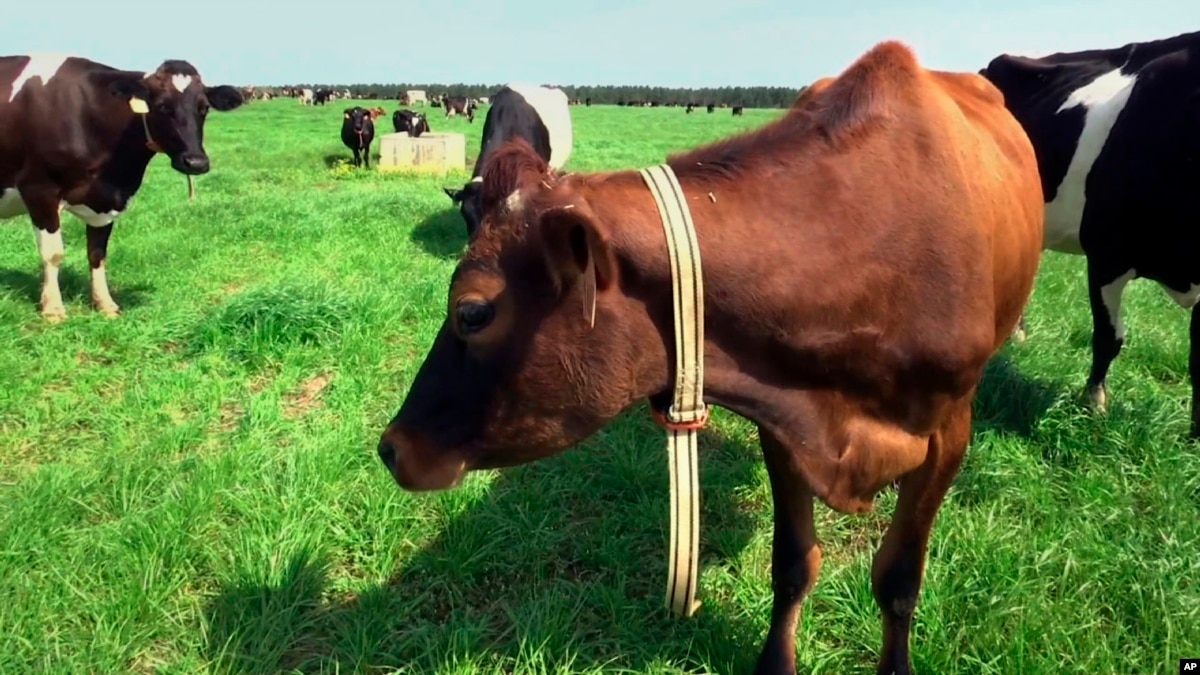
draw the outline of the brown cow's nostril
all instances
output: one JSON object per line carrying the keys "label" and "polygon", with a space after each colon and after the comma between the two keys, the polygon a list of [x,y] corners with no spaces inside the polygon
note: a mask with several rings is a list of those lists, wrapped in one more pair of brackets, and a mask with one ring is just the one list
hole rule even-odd
{"label": "brown cow's nostril", "polygon": [[378,447],[379,457],[400,487],[410,491],[425,491],[446,489],[459,483],[467,468],[466,463],[457,452],[433,446],[420,435],[411,435],[391,426],[381,437]]}
{"label": "brown cow's nostril", "polygon": [[378,454],[388,470],[394,472],[396,459],[395,449],[391,442],[385,438],[381,440],[378,446]]}

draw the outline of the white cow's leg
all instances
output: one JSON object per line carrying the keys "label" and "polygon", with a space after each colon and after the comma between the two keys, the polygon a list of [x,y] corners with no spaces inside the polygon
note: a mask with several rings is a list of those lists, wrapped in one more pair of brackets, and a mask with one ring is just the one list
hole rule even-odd
{"label": "white cow's leg", "polygon": [[60,219],[60,207],[56,199],[26,193],[25,200],[34,228],[36,241],[43,268],[43,279],[40,303],[42,316],[51,323],[57,323],[67,318],[59,284],[59,270],[63,262],[65,250]]}
{"label": "white cow's leg", "polygon": [[41,297],[41,311],[43,316],[53,324],[65,319],[66,315],[59,284],[59,270],[62,264],[65,250],[61,226],[51,233],[39,228],[35,228],[38,248],[43,268],[43,281]]}
{"label": "white cow's leg", "polygon": [[87,226],[87,236],[88,256],[91,269],[91,290],[93,303],[100,312],[109,317],[115,317],[119,314],[120,308],[111,296],[107,281],[106,269],[107,245],[113,227],[111,223],[107,225],[97,227]]}

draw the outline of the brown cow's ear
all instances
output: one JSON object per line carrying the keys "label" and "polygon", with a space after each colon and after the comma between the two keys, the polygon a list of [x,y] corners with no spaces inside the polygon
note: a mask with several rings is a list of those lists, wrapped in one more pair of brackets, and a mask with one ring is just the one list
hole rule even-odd
{"label": "brown cow's ear", "polygon": [[595,296],[613,287],[616,280],[616,261],[606,229],[585,206],[565,205],[543,212],[538,223],[538,232],[549,273],[560,293],[567,291],[576,283],[580,283],[586,321],[591,325],[594,320]]}

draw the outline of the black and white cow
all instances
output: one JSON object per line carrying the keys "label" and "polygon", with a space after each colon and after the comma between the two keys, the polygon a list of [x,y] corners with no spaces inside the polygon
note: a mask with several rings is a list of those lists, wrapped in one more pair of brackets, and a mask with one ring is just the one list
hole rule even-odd
{"label": "black and white cow", "polygon": [[345,108],[341,134],[341,138],[344,144],[353,151],[353,160],[355,168],[364,164],[369,169],[370,148],[374,135],[374,126],[370,111],[360,106]]}
{"label": "black and white cow", "polygon": [[511,138],[522,138],[529,142],[543,159],[554,169],[561,169],[571,154],[573,139],[572,127],[567,95],[560,89],[526,84],[510,83],[499,90],[491,99],[491,105],[485,118],[480,152],[475,164],[471,180],[461,189],[444,188],[445,193],[458,205],[466,223],[468,238],[472,236],[483,218],[481,199],[482,168],[488,156],[504,142]]}
{"label": "black and white cow", "polygon": [[204,123],[210,110],[229,111],[243,104],[242,94],[233,86],[205,86],[198,71],[187,61],[167,60],[152,72],[120,70],[83,58],[43,54],[0,57],[0,219],[30,214],[43,267],[41,314],[52,323],[66,318],[58,280],[64,249],[60,218],[63,209],[86,223],[92,299],[102,313],[115,317],[120,311],[108,288],[105,266],[107,247],[114,222],[141,186],[148,163],[160,152],[168,156],[173,169],[188,176],[208,173],[211,164],[203,146]]}
{"label": "black and white cow", "polygon": [[423,133],[431,131],[426,117],[424,114],[410,110],[402,109],[394,112],[393,117],[393,122],[395,133],[405,133],[410,137],[418,137]]}
{"label": "black and white cow", "polygon": [[1003,92],[1009,108],[1024,127],[1035,146],[1046,204],[1044,249],[1086,256],[1088,293],[1093,321],[1092,364],[1085,390],[1091,405],[1102,411],[1107,403],[1106,374],[1121,349],[1125,332],[1119,312],[1123,290],[1133,278],[1153,279],[1182,307],[1191,309],[1189,374],[1192,382],[1192,436],[1200,436],[1200,310],[1194,309],[1200,299],[1200,133],[1200,31],[1161,40],[1129,44],[1119,47],[1029,58],[1005,54],[995,58],[981,72]]}
{"label": "black and white cow", "polygon": [[443,101],[446,117],[452,117],[458,114],[467,116],[469,122],[473,123],[474,118],[477,105],[473,99],[465,96],[444,96]]}

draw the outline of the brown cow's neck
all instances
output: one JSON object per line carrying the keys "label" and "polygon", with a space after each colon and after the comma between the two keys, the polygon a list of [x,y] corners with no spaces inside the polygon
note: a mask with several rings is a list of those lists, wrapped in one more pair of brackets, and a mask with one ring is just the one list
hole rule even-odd
{"label": "brown cow's neck", "polygon": [[[657,336],[638,343],[637,353],[640,366],[635,399],[651,398],[658,408],[670,402],[674,336],[672,282],[663,226],[651,194],[636,171],[601,175],[585,189],[591,207],[611,230],[621,272],[619,304],[621,315],[647,324],[632,331],[634,335]],[[691,186],[685,177],[679,180],[689,196],[701,254],[705,292],[705,364],[704,389],[705,401],[731,410],[755,422],[770,423],[787,414],[764,374],[755,372],[761,365],[766,336],[756,336],[726,297],[731,284],[742,283],[729,275],[733,269],[713,255],[712,230],[724,225],[695,206],[695,195],[705,196],[708,191]]]}

